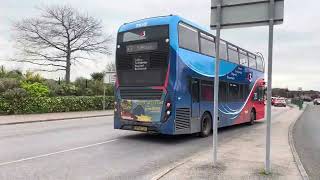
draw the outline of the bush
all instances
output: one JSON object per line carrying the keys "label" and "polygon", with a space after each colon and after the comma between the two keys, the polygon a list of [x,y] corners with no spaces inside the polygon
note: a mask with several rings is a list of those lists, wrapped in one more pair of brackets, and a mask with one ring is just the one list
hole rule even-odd
{"label": "bush", "polygon": [[47,79],[43,81],[42,84],[43,84],[49,88],[49,96],[57,96],[56,91],[57,93],[57,91],[60,87],[60,86],[57,81],[51,79]]}
{"label": "bush", "polygon": [[19,80],[12,78],[1,78],[0,81],[0,93],[2,93],[9,89],[18,88],[20,87],[20,83]]}
{"label": "bush", "polygon": [[69,95],[67,96],[72,95],[76,95],[78,90],[78,89],[75,85],[71,84],[65,84],[62,86],[66,93],[66,95]]}
{"label": "bush", "polygon": [[74,84],[77,88],[77,90],[76,95],[79,96],[93,96],[94,94],[93,88],[92,88],[94,84],[95,83],[91,80],[85,79],[87,78],[80,77],[75,80]]}
{"label": "bush", "polygon": [[104,87],[103,88],[104,84],[102,81],[94,81],[93,85],[90,87],[96,96],[97,95],[103,95]]}
{"label": "bush", "polygon": [[82,88],[80,92],[79,90],[77,95],[92,96],[94,95],[94,92],[91,90],[93,89],[87,88],[83,89],[82,91]]}
{"label": "bush", "polygon": [[80,77],[76,79],[74,83],[77,87],[83,88],[87,88],[89,85],[90,82],[91,84],[91,81],[83,77]]}
{"label": "bush", "polygon": [[[5,99],[0,99],[0,114],[21,114],[40,113],[63,112],[76,111],[80,111],[103,110],[103,96],[65,96],[63,97],[29,97],[23,98],[18,101]],[[105,108],[109,109],[113,108],[114,104],[114,97],[106,97],[105,104]]]}
{"label": "bush", "polygon": [[4,94],[3,93],[3,98],[0,99],[2,100],[0,103],[0,113],[5,114],[9,113],[10,114],[13,112],[17,111],[21,108],[22,102],[27,96],[27,92],[24,89],[20,88],[13,88],[15,89],[10,89],[6,90]]}
{"label": "bush", "polygon": [[37,82],[33,83],[23,82],[21,85],[22,88],[26,90],[29,96],[36,97],[41,97],[48,96],[49,94],[49,88],[45,85]]}
{"label": "bush", "polygon": [[9,78],[22,79],[23,77],[22,71],[17,69],[15,70],[14,70],[7,72],[6,77]]}
{"label": "bush", "polygon": [[5,114],[9,113],[9,105],[5,99],[4,98],[0,98],[0,114]]}
{"label": "bush", "polygon": [[41,83],[44,79],[40,74],[29,71],[27,71],[25,75],[25,81],[32,83],[39,82],[37,83]]}
{"label": "bush", "polygon": [[6,77],[6,74],[7,72],[4,66],[2,64],[0,67],[0,78],[2,78]]}
{"label": "bush", "polygon": [[27,94],[26,90],[25,90],[21,88],[12,88],[14,89],[9,89],[4,92],[3,96],[5,99],[18,101],[22,98],[26,97],[27,95]]}
{"label": "bush", "polygon": [[113,84],[111,85],[112,84],[108,84],[104,86],[106,86],[106,96],[113,96],[114,94],[114,85]]}

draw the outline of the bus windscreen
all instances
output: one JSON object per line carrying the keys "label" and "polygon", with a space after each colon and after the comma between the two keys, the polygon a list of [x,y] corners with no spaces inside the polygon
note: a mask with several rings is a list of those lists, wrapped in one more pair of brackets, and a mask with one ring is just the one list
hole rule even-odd
{"label": "bus windscreen", "polygon": [[118,38],[118,42],[120,43],[124,43],[128,42],[137,41],[154,40],[158,39],[167,38],[169,37],[169,29],[167,25],[163,26],[152,26],[143,28],[135,29],[125,32],[119,34]]}
{"label": "bus windscreen", "polygon": [[169,56],[169,41],[165,40],[169,37],[169,25],[160,25],[158,26],[152,26],[129,30],[130,31],[120,32],[118,35],[118,47],[116,53],[116,61],[118,81],[120,86],[132,87],[137,86],[141,87],[152,86],[160,86],[164,84],[166,74],[168,66]]}

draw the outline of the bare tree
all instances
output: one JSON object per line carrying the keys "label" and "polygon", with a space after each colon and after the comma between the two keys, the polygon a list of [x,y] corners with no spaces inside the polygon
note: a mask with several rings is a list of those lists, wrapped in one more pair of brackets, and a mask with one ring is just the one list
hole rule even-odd
{"label": "bare tree", "polygon": [[116,66],[114,62],[109,62],[106,66],[105,70],[106,74],[108,72],[115,72],[116,70]]}
{"label": "bare tree", "polygon": [[75,9],[69,6],[52,6],[41,8],[41,16],[34,18],[27,18],[15,23],[14,25],[17,47],[22,58],[13,58],[14,61],[34,64],[39,66],[41,70],[50,72],[65,71],[65,79],[68,84],[70,81],[70,75],[71,65],[77,61],[86,60],[91,60],[92,55],[97,54],[111,55],[111,52],[108,45],[112,42],[112,37],[103,32],[101,21],[97,20],[89,15],[80,13]]}

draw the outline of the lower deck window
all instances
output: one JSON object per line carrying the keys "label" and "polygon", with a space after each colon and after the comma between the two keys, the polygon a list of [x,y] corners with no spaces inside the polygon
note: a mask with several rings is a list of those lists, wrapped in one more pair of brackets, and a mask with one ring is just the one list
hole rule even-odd
{"label": "lower deck window", "polygon": [[213,86],[213,82],[211,81],[201,81],[201,100],[204,101],[213,101],[214,97],[213,99],[213,93],[214,89]]}
{"label": "lower deck window", "polygon": [[247,84],[242,84],[230,83],[221,81],[219,87],[219,102],[225,102],[223,103],[230,102],[239,102],[244,101],[248,98],[249,94],[249,85]]}

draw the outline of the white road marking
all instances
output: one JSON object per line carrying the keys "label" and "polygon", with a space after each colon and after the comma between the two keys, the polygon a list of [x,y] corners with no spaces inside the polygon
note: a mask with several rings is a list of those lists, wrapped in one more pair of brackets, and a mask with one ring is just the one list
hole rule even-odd
{"label": "white road marking", "polygon": [[8,165],[10,164],[17,163],[25,161],[32,160],[36,159],[50,156],[54,155],[68,152],[78,150],[87,148],[97,146],[104,144],[110,143],[118,140],[119,139],[115,139],[111,140],[105,141],[102,142],[88,145],[74,148],[63,150],[51,153],[39,155],[37,156],[29,157],[17,160],[6,162],[0,163],[0,166]]}

